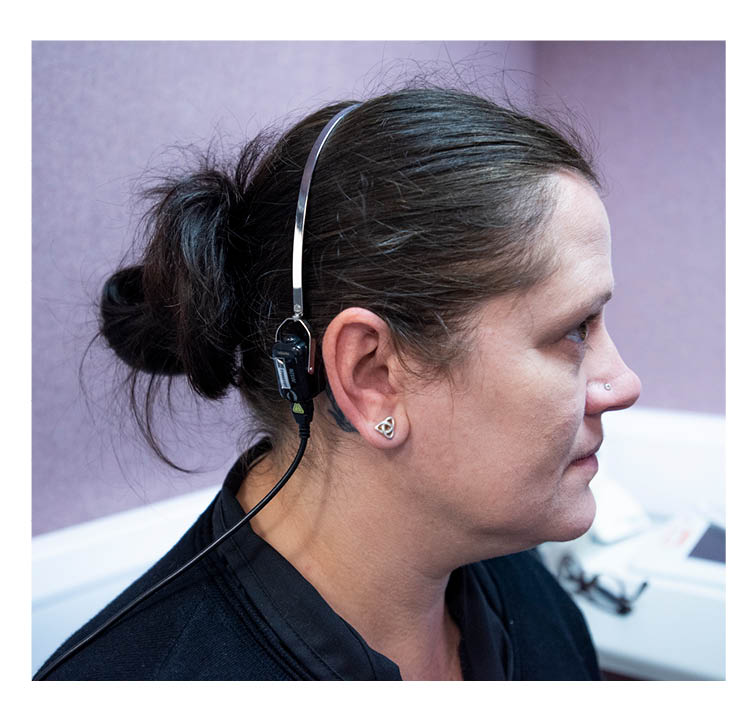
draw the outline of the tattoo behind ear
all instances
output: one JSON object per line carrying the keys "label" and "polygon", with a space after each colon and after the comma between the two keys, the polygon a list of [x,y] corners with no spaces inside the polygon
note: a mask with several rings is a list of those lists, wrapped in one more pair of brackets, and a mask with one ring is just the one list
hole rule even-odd
{"label": "tattoo behind ear", "polygon": [[334,398],[329,383],[326,383],[325,391],[330,402],[329,412],[335,420],[341,430],[348,432],[357,432],[356,428],[353,427],[349,421],[344,415],[342,411],[339,407]]}

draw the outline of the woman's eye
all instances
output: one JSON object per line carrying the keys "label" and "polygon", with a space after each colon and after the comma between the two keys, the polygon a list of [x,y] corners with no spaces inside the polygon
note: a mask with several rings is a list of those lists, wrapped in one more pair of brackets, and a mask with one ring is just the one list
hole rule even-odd
{"label": "woman's eye", "polygon": [[584,343],[587,339],[589,332],[590,319],[586,319],[575,328],[567,333],[566,337],[579,344]]}

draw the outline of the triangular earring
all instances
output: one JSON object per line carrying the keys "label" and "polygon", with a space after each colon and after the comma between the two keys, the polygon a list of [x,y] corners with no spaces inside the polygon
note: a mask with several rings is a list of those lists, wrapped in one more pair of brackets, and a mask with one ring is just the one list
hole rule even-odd
{"label": "triangular earring", "polygon": [[393,416],[389,416],[375,426],[375,429],[383,435],[388,439],[392,439],[394,434],[394,430],[395,422]]}

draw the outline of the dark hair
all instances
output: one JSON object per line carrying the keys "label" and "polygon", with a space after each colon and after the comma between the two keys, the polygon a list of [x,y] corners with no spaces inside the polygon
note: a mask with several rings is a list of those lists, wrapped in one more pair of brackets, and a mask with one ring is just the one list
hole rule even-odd
{"label": "dark hair", "polygon": [[[433,374],[447,371],[465,356],[465,332],[473,310],[489,297],[530,288],[555,270],[553,250],[538,240],[537,230],[554,207],[552,175],[560,170],[574,171],[598,187],[598,181],[573,135],[469,93],[440,89],[408,89],[369,99],[341,121],[320,155],[311,188],[305,231],[303,280],[307,317],[317,338],[344,307],[359,306],[372,310],[387,322],[401,357],[414,359]],[[262,136],[244,146],[237,160],[229,165],[207,154],[195,168],[157,184],[146,193],[153,203],[146,219],[146,247],[140,263],[119,270],[106,282],[101,301],[101,332],[119,357],[131,367],[132,402],[148,440],[159,451],[149,424],[156,377],[185,374],[194,391],[210,399],[221,398],[232,386],[239,389],[276,446],[293,428],[287,403],[279,397],[270,352],[277,325],[291,314],[291,252],[296,203],[304,164],[318,133],[334,114],[351,103],[338,103],[309,115],[268,148]],[[150,375],[149,390],[140,402],[134,392],[138,372]]]}

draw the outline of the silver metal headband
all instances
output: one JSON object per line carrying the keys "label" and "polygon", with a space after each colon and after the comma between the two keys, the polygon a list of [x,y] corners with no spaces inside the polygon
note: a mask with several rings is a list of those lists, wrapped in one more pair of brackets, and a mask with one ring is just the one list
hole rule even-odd
{"label": "silver metal headband", "polygon": [[292,268],[293,302],[294,318],[298,318],[302,315],[304,306],[302,286],[302,268],[303,234],[307,204],[313,172],[320,152],[331,133],[339,122],[349,113],[362,103],[357,103],[346,108],[335,115],[325,126],[320,133],[310,152],[304,168],[298,199],[295,223]]}

